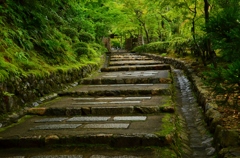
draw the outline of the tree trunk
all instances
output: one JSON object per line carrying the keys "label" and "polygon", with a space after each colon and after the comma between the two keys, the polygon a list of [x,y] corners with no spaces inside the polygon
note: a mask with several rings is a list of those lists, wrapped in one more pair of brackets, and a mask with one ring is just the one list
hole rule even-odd
{"label": "tree trunk", "polygon": [[204,52],[200,47],[197,42],[196,40],[195,33],[195,20],[197,13],[197,0],[195,0],[195,5],[194,10],[192,10],[189,8],[194,14],[194,16],[192,20],[192,30],[191,28],[192,36],[194,41],[194,45],[195,44],[197,48],[200,53],[199,55],[200,55],[203,65],[206,66],[206,60]]}
{"label": "tree trunk", "polygon": [[[215,68],[217,67],[217,64],[215,58],[216,56],[215,51],[212,50],[211,44],[211,40],[208,38],[206,42],[207,50],[206,54],[209,54],[209,57]],[[209,32],[208,26],[209,18],[209,9],[210,5],[208,1],[209,0],[204,0],[204,6],[205,20],[205,24],[207,32],[208,34]]]}
{"label": "tree trunk", "polygon": [[148,43],[150,43],[148,31],[146,27],[145,23],[141,24],[143,25],[144,31],[146,35],[147,44]]}

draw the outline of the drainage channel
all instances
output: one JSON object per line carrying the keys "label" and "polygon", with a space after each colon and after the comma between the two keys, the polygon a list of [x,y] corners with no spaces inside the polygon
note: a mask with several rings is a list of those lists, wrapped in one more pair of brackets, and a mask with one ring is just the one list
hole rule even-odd
{"label": "drainage channel", "polygon": [[188,138],[187,144],[190,148],[190,152],[186,154],[186,153],[182,155],[183,157],[206,158],[212,158],[214,154],[215,149],[212,147],[212,143],[213,139],[209,133],[204,122],[204,116],[202,112],[201,107],[198,105],[197,100],[194,95],[194,93],[191,88],[191,83],[188,79],[184,74],[182,70],[176,69],[173,70],[176,88],[176,94],[177,92],[176,98],[178,106],[178,110],[180,114],[184,119],[185,120],[186,130]]}

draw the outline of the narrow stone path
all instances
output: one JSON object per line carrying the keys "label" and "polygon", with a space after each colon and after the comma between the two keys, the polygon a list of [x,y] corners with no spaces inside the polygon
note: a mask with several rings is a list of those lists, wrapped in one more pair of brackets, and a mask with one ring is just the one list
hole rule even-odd
{"label": "narrow stone path", "polygon": [[176,154],[172,151],[171,146],[173,142],[173,137],[175,133],[174,114],[175,109],[172,104],[171,94],[172,82],[170,66],[161,62],[152,60],[147,57],[129,53],[112,53],[107,67],[102,68],[100,73],[91,76],[83,80],[82,84],[71,89],[62,92],[58,94],[58,98],[33,108],[28,109],[28,115],[19,123],[0,133],[0,146],[3,148],[0,151],[0,156],[11,157],[17,156],[22,157],[36,157],[50,158],[59,157],[102,158],[141,158],[176,157]]}

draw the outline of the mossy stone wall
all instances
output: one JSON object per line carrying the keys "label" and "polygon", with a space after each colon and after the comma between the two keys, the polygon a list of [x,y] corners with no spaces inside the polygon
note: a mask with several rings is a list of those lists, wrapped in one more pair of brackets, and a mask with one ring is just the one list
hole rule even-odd
{"label": "mossy stone wall", "polygon": [[90,65],[84,66],[78,69],[76,68],[70,69],[66,72],[61,71],[53,72],[48,75],[44,77],[37,77],[32,75],[25,77],[18,77],[12,76],[9,80],[0,83],[0,113],[5,114],[10,113],[15,111],[19,111],[25,107],[33,106],[38,103],[35,101],[40,98],[63,89],[74,84],[78,84],[82,79],[92,72],[99,68],[99,64],[94,64]]}

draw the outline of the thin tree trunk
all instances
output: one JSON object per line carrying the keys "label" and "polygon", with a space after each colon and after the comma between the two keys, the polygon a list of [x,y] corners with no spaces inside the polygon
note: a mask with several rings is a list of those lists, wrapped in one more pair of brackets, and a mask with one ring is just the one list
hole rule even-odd
{"label": "thin tree trunk", "polygon": [[192,20],[192,31],[191,29],[193,38],[195,45],[196,45],[198,50],[200,51],[200,55],[203,65],[206,66],[206,59],[204,53],[205,52],[201,49],[196,40],[195,33],[195,20],[197,13],[197,8],[196,10],[197,6],[196,2],[197,4],[196,0],[195,1],[195,6],[193,11],[189,8],[194,14],[194,16]]}
{"label": "thin tree trunk", "polygon": [[[217,66],[216,60],[215,58],[216,56],[215,51],[212,50],[211,44],[211,40],[208,38],[206,42],[207,50],[207,54],[209,54],[210,59],[216,69]],[[209,9],[210,5],[208,0],[204,0],[204,4],[205,20],[205,24],[207,32],[208,34],[209,32],[208,26],[209,20]]]}

